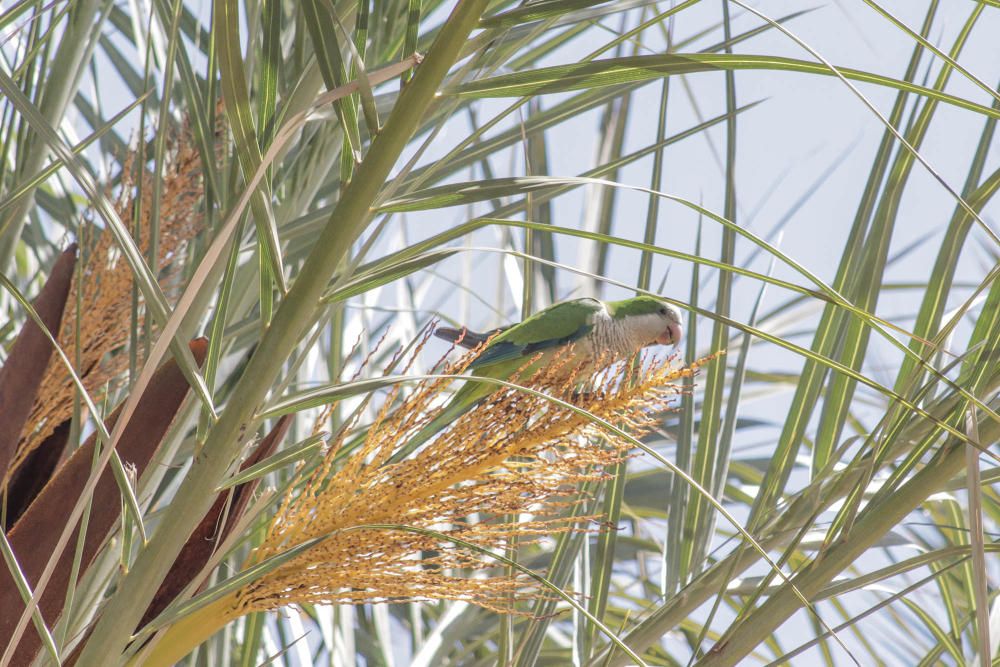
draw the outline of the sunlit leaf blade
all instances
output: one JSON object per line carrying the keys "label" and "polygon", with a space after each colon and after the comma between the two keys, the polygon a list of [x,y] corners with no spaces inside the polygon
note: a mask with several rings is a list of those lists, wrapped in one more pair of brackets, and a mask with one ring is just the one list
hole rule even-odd
{"label": "sunlit leaf blade", "polygon": [[318,434],[293,445],[270,457],[242,471],[228,480],[224,486],[219,491],[253,480],[258,479],[293,462],[306,458],[321,449],[327,434]]}
{"label": "sunlit leaf blade", "polygon": [[602,4],[608,0],[544,0],[525,7],[521,7],[483,18],[480,22],[480,27],[496,29],[509,28],[518,24],[530,22],[552,17],[559,17],[568,12]]}
{"label": "sunlit leaf blade", "polygon": [[[449,94],[470,98],[524,96],[571,91],[693,73],[732,70],[768,70],[827,75],[834,75],[824,64],[772,56],[716,54],[666,54],[664,55],[624,57],[581,64],[556,66],[520,73],[505,75],[463,84],[445,92]],[[874,84],[916,94],[990,117],[1000,117],[1000,112],[969,100],[904,81],[861,70],[837,67],[837,71],[850,80]]]}
{"label": "sunlit leaf blade", "polygon": [[[220,70],[223,95],[226,102],[226,114],[233,132],[237,150],[244,173],[248,176],[256,171],[262,160],[260,145],[254,125],[240,46],[239,12],[235,0],[215,3],[214,16],[219,32],[217,47],[221,63]],[[282,292],[287,290],[280,244],[273,213],[270,209],[269,184],[265,181],[251,200],[258,237],[258,243],[264,280],[262,288],[267,294],[264,298],[268,300],[272,284]]]}

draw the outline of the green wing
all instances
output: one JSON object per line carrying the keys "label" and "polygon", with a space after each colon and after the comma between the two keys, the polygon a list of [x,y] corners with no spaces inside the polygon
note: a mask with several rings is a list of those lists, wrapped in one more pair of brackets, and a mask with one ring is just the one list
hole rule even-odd
{"label": "green wing", "polygon": [[520,323],[513,326],[496,336],[469,368],[475,370],[529,356],[545,349],[573,342],[586,335],[592,329],[591,316],[603,308],[600,301],[590,298],[581,298],[555,304],[539,312]]}
{"label": "green wing", "polygon": [[[574,341],[587,334],[592,328],[590,321],[592,315],[604,307],[601,302],[590,298],[582,298],[556,304],[517,324],[510,327],[494,337],[490,343],[469,367],[474,376],[506,379],[518,370],[524,358],[546,349]],[[398,461],[408,455],[483,399],[497,390],[497,385],[475,381],[473,376],[456,392],[446,407],[429,423],[413,436],[407,444],[392,457],[392,461]]]}

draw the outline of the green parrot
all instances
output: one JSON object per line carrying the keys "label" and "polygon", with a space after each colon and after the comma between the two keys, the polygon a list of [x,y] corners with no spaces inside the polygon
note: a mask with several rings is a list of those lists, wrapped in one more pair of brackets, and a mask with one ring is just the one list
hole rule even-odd
{"label": "green parrot", "polygon": [[[605,302],[592,298],[581,298],[557,303],[516,324],[484,333],[441,327],[435,331],[435,335],[463,347],[473,348],[486,343],[476,359],[467,367],[473,376],[508,380],[532,358],[539,357],[520,372],[517,379],[525,380],[549,363],[571,344],[574,358],[565,365],[567,372],[582,369],[583,376],[598,369],[590,367],[599,360],[609,362],[628,357],[652,344],[676,345],[682,337],[682,316],[677,308],[653,296],[639,296],[619,301]],[[392,459],[399,460],[414,451],[438,432],[499,388],[495,383],[467,382],[453,396],[441,413],[415,434]]]}

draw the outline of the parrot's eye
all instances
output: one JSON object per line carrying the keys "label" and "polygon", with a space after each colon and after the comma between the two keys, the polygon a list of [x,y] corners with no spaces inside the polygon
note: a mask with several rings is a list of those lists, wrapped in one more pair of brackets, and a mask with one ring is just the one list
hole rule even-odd
{"label": "parrot's eye", "polygon": [[668,313],[668,309],[665,307],[661,307],[659,310],[659,314],[664,315],[665,315]]}

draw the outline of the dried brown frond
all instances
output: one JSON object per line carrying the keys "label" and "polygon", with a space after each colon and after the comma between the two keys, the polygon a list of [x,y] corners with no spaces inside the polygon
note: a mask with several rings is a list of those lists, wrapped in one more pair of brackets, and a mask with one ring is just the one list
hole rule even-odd
{"label": "dried brown frond", "polygon": [[[226,613],[228,617],[299,603],[361,603],[441,599],[463,600],[500,612],[513,612],[512,601],[542,596],[531,580],[505,576],[494,561],[431,535],[364,527],[384,523],[430,530],[500,553],[515,537],[521,545],[568,530],[601,530],[590,516],[570,518],[566,510],[579,501],[578,484],[603,477],[628,453],[630,441],[599,426],[589,417],[543,397],[512,390],[500,390],[460,418],[411,458],[389,463],[391,456],[437,412],[430,408],[448,391],[448,379],[432,379],[422,382],[403,400],[398,390],[390,392],[363,445],[338,469],[334,469],[335,454],[341,443],[333,443],[325,462],[301,481],[299,494],[287,497],[270,524],[264,543],[252,554],[255,563],[315,538],[324,538],[317,545],[241,590]],[[626,375],[623,362],[587,380],[588,391],[577,393],[578,381],[567,381],[568,359],[557,360],[523,383],[589,412],[637,438],[651,431],[657,418],[681,390],[675,381],[692,375],[696,366],[678,367],[670,359],[648,358]],[[444,366],[443,373],[461,373],[475,355],[474,351],[455,364]]]}
{"label": "dried brown frond", "polygon": [[[78,371],[88,391],[94,393],[122,372],[128,364],[127,346],[131,324],[133,285],[132,273],[110,232],[104,230],[95,238],[81,239],[81,268],[74,278],[58,339],[71,361],[79,358]],[[177,292],[178,260],[186,245],[203,227],[201,159],[189,129],[185,127],[176,132],[168,141],[168,158],[162,177],[157,246],[157,268],[161,287],[169,297]],[[54,357],[49,364],[18,447],[12,470],[72,413],[74,387],[64,366]],[[127,224],[134,223],[136,215],[136,154],[133,150],[124,159],[120,192],[115,204],[116,213]],[[142,195],[136,243],[145,254],[149,252],[153,186],[152,175],[143,168]],[[91,233],[96,227],[89,223],[84,230]],[[76,332],[79,311],[79,338]]]}

